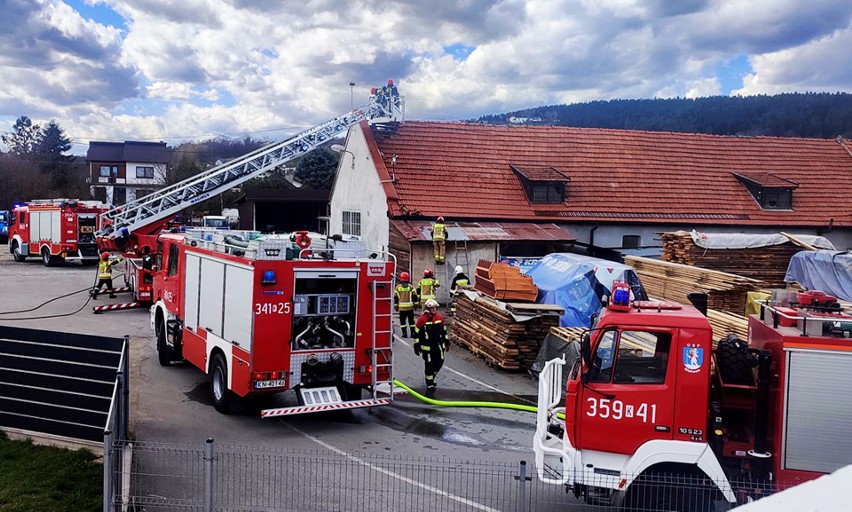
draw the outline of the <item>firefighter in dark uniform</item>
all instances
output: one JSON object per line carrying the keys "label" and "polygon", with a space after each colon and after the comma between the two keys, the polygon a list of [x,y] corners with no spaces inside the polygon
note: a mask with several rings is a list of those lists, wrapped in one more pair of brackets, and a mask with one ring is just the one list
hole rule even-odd
{"label": "firefighter in dark uniform", "polygon": [[446,327],[443,316],[437,312],[438,303],[433,298],[425,303],[426,310],[418,319],[416,324],[417,330],[417,335],[414,345],[415,354],[422,357],[424,361],[425,380],[428,392],[434,392],[437,386],[436,377],[443,365],[448,343]]}
{"label": "firefighter in dark uniform", "polygon": [[416,337],[417,330],[415,324],[414,309],[419,300],[416,288],[410,282],[410,275],[407,271],[400,274],[400,282],[395,289],[394,302],[394,309],[399,312],[399,318],[402,336],[404,338],[408,337],[409,328],[412,337]]}
{"label": "firefighter in dark uniform", "polygon": [[436,223],[432,227],[432,234],[434,257],[437,264],[444,264],[445,260],[445,245],[447,237],[447,230],[442,216],[439,216]]}
{"label": "firefighter in dark uniform", "polygon": [[[467,289],[470,285],[470,280],[466,274],[464,274],[464,270],[462,266],[458,265],[455,268],[455,275],[451,283],[450,290],[453,297],[462,289]],[[454,297],[451,301],[451,315],[455,316],[456,309]]]}
{"label": "firefighter in dark uniform", "polygon": [[105,284],[106,290],[110,292],[109,298],[116,298],[116,296],[113,292],[114,289],[112,281],[112,267],[116,265],[122,261],[121,257],[120,259],[110,261],[108,252],[102,252],[98,267],[98,283],[91,293],[93,299],[96,300],[100,290]]}

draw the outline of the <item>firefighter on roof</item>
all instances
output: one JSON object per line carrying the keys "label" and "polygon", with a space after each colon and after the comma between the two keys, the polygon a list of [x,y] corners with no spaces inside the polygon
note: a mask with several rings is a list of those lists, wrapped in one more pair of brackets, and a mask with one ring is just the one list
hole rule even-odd
{"label": "firefighter on roof", "polygon": [[445,242],[447,238],[447,232],[443,216],[438,216],[436,223],[431,227],[433,244],[434,256],[436,263],[440,264],[444,264],[445,260]]}
{"label": "firefighter on roof", "polygon": [[400,282],[395,289],[394,302],[394,309],[399,312],[399,318],[402,336],[403,338],[408,337],[408,330],[410,329],[412,338],[417,336],[417,331],[415,326],[414,309],[415,305],[418,301],[417,289],[410,283],[410,275],[407,271],[400,274]]}
{"label": "firefighter on roof", "polygon": [[98,283],[91,293],[93,299],[96,300],[100,290],[105,284],[106,290],[110,292],[109,298],[116,298],[112,281],[112,267],[123,261],[121,258],[110,261],[110,254],[107,252],[102,252],[98,267]]}
{"label": "firefighter on roof", "polygon": [[431,298],[425,303],[426,309],[416,322],[417,334],[414,346],[414,353],[424,359],[424,369],[427,392],[434,392],[437,386],[436,377],[443,365],[448,344],[446,326],[442,315],[437,312],[438,302]]}
{"label": "firefighter on roof", "polygon": [[[469,277],[465,274],[462,265],[457,265],[454,270],[455,274],[450,287],[451,295],[455,296],[460,290],[470,287],[470,282]],[[451,305],[451,315],[455,315],[456,309],[455,300],[452,300]]]}
{"label": "firefighter on roof", "polygon": [[424,307],[426,302],[431,299],[436,301],[436,290],[440,285],[439,280],[434,275],[433,270],[428,268],[424,270],[423,277],[418,283],[419,293],[418,292],[421,307]]}

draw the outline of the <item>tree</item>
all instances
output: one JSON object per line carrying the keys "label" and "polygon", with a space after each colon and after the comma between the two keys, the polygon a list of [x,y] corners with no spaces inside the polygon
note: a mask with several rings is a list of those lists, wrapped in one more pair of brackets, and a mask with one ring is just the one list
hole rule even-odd
{"label": "tree", "polygon": [[339,155],[332,151],[328,148],[323,146],[316,149],[308,153],[301,158],[296,167],[295,174],[295,178],[314,189],[327,190],[332,187],[339,159]]}
{"label": "tree", "polygon": [[39,125],[32,123],[31,119],[26,116],[21,116],[16,122],[12,129],[12,133],[3,135],[2,140],[10,149],[10,153],[16,156],[31,159],[33,158],[40,143],[43,133]]}
{"label": "tree", "polygon": [[71,163],[74,158],[63,154],[71,149],[71,142],[65,135],[63,130],[53,119],[41,132],[38,143],[34,150],[38,160],[40,170],[50,176],[50,183],[54,189],[62,190],[67,187],[71,173]]}

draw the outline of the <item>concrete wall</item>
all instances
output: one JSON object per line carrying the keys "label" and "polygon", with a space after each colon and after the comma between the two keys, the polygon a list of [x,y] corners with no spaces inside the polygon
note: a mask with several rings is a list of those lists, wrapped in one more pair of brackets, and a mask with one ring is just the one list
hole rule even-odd
{"label": "concrete wall", "polygon": [[447,244],[445,254],[445,265],[439,265],[435,263],[433,248],[431,240],[412,243],[412,262],[411,269],[407,269],[411,274],[412,280],[415,284],[422,278],[424,269],[432,268],[441,285],[437,292],[438,301],[442,304],[449,303],[449,288],[455,274],[454,269],[456,265],[461,265],[466,273],[471,279],[471,285],[475,282],[475,270],[477,263],[480,259],[496,262],[498,249],[498,242],[467,242],[467,265],[465,262],[464,253],[456,251],[455,244],[451,241]]}

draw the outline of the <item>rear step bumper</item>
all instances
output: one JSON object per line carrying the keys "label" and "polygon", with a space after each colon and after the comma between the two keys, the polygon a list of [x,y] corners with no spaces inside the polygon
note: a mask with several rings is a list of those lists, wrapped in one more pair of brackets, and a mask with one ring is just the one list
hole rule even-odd
{"label": "rear step bumper", "polygon": [[312,405],[297,406],[280,408],[261,410],[261,418],[268,418],[290,416],[301,414],[329,411],[352,409],[388,405],[393,401],[391,397],[384,398],[336,402]]}

